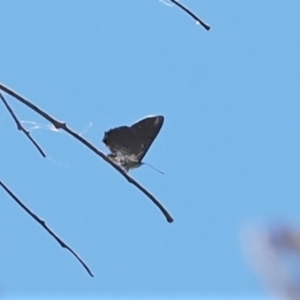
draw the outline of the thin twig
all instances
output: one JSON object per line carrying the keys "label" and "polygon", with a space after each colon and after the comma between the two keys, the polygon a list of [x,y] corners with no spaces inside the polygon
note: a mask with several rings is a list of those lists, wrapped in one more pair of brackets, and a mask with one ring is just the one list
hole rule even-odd
{"label": "thin twig", "polygon": [[68,127],[67,127],[66,123],[60,122],[55,119],[51,116],[32,103],[9,88],[0,83],[0,89],[11,96],[15,98],[42,116],[51,123],[55,126],[55,128],[64,130],[91,150],[112,166],[114,168],[122,175],[126,178],[128,182],[129,182],[135,186],[143,193],[159,208],[166,218],[169,223],[174,221],[172,217],[159,201],[146,189],[139,183],[130,176],[121,168],[117,165],[111,160],[102,152],[98,149],[92,144],[77,133]]}
{"label": "thin twig", "polygon": [[21,123],[16,116],[12,109],[9,105],[4,97],[0,91],[0,97],[4,104],[7,109],[11,115],[17,126],[18,130],[22,131],[29,139],[34,145],[43,157],[46,157],[46,155],[39,145],[35,141],[31,136],[29,131],[28,131],[23,127]]}
{"label": "thin twig", "polygon": [[112,166],[127,179],[127,181],[134,185],[140,190],[149,198],[153,201],[153,202],[162,212],[166,218],[169,223],[173,222],[174,221],[170,214],[168,212],[160,202],[145,188],[138,182],[134,180],[131,176],[111,160],[103,153],[93,145],[77,133],[69,128],[68,128],[66,124],[63,129],[71,135],[76,139],[80,141],[91,150],[95,153],[102,158]]}
{"label": "thin twig", "polygon": [[188,8],[176,0],[169,0],[183,10],[188,14],[195,20],[196,20],[197,23],[202,25],[207,31],[210,30],[210,26],[203,21],[194,13]]}
{"label": "thin twig", "polygon": [[16,195],[14,195],[12,191],[0,180],[0,184],[3,188],[17,203],[19,205],[36,221],[57,241],[60,245],[61,247],[66,249],[72,253],[73,255],[80,263],[85,269],[91,277],[95,277],[94,276],[90,269],[74,250],[70,247],[60,238],[49,228],[44,220],[39,218],[36,214],[31,211],[22,201],[18,199]]}

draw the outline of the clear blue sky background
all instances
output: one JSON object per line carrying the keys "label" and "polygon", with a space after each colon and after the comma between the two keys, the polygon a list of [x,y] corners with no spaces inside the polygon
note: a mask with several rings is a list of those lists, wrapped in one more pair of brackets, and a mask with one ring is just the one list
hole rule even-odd
{"label": "clear blue sky background", "polygon": [[300,83],[300,33],[299,20],[300,2],[296,0],[217,1],[183,0],[186,4],[213,27],[208,33],[177,7],[169,7],[157,0],[81,1],[1,1],[0,16],[0,59],[1,81],[80,133],[103,151],[107,151],[101,141],[105,130],[120,125],[130,124],[149,114],[165,115],[165,124],[144,160],[167,173],[164,177],[144,165],[130,174],[154,193],[173,215],[175,222],[169,225],[158,209],[141,193],[110,166],[67,134],[47,129],[47,122],[12,98],[7,98],[21,120],[37,123],[40,128],[30,131],[49,156],[44,160],[29,141],[18,131],[4,107],[0,104],[1,179],[58,234],[79,253],[96,275],[92,279],[70,254],[64,250],[1,189],[0,194],[0,297],[7,299],[24,296],[71,297],[196,297],[265,297],[265,291],[246,265],[240,243],[240,230],[245,222],[270,222],[277,218],[292,221],[299,220],[300,179]]}

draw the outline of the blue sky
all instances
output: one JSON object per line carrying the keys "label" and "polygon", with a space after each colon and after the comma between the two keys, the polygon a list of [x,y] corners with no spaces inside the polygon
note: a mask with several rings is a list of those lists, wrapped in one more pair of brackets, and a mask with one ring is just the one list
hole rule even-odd
{"label": "blue sky", "polygon": [[1,51],[1,81],[80,133],[99,148],[107,152],[101,141],[105,130],[121,125],[129,125],[148,114],[161,114],[165,116],[164,126],[144,160],[166,172],[164,176],[145,166],[131,172],[132,176],[154,193],[173,215],[175,222],[169,225],[159,211],[148,199],[110,166],[67,134],[50,130],[46,121],[12,98],[6,97],[17,114],[48,155],[44,160],[29,141],[18,131],[4,107],[0,105],[1,179],[60,236],[79,253],[95,274],[91,279],[74,258],[60,246],[1,189],[0,232],[0,297],[7,299],[18,297],[107,297],[179,298],[184,297],[234,297],[241,298],[266,296],[261,284],[245,263],[240,241],[241,228],[250,222],[265,224],[279,219],[297,223],[299,217],[300,129],[299,118],[300,37],[299,18],[300,2],[296,0],[284,1],[215,1],[183,0],[185,4],[213,27],[206,31],[176,7],[170,7],[157,0],[105,1],[1,1],[0,21]]}

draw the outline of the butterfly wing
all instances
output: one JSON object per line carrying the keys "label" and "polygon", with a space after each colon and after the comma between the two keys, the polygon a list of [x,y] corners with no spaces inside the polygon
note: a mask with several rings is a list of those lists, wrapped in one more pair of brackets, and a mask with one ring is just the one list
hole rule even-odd
{"label": "butterfly wing", "polygon": [[163,124],[164,120],[164,116],[151,116],[143,119],[132,125],[131,127],[123,126],[112,129],[106,132],[103,141],[109,148],[114,155],[120,153],[125,156],[131,155],[135,157],[137,161],[141,161],[147,152],[160,130]]}
{"label": "butterfly wing", "polygon": [[131,126],[134,142],[134,153],[137,157],[137,158],[140,162],[146,154],[159,132],[162,126],[164,121],[164,117],[162,116],[149,116],[151,117],[147,117],[136,123]]}
{"label": "butterfly wing", "polygon": [[115,154],[118,152],[126,152],[126,150],[129,146],[129,142],[132,138],[132,132],[130,127],[125,126],[121,126],[110,130],[106,132],[104,136],[103,141],[109,148],[112,153]]}

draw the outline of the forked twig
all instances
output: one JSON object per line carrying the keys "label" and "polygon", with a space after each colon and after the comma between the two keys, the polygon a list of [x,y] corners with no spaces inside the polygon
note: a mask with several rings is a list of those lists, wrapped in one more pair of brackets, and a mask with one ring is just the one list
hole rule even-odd
{"label": "forked twig", "polygon": [[203,21],[194,13],[188,8],[176,0],[169,0],[176,5],[188,14],[195,20],[197,24],[201,24],[207,31],[210,30],[210,26]]}
{"label": "forked twig", "polygon": [[18,119],[16,115],[13,111],[11,107],[9,105],[4,97],[0,91],[0,97],[4,104],[7,109],[11,115],[17,126],[18,130],[22,131],[29,139],[34,145],[43,157],[46,157],[46,155],[39,145],[35,141],[31,136],[29,131],[28,131],[23,127],[21,123]]}
{"label": "forked twig", "polygon": [[0,179],[0,184],[3,188],[17,203],[22,208],[36,221],[57,241],[60,245],[61,247],[66,249],[73,254],[73,255],[80,263],[85,269],[91,277],[95,277],[94,276],[90,269],[74,250],[70,247],[52,231],[47,225],[45,221],[41,219],[33,212],[20,200],[19,200],[17,196],[13,194],[13,193]]}
{"label": "forked twig", "polygon": [[112,166],[114,168],[122,175],[126,178],[128,182],[129,182],[135,186],[143,193],[159,208],[166,218],[169,223],[174,221],[170,214],[168,212],[158,200],[145,188],[139,183],[130,176],[121,168],[117,165],[111,160],[102,152],[89,142],[77,133],[68,127],[67,127],[66,123],[60,122],[55,119],[35,105],[9,88],[0,83],[0,89],[11,96],[15,98],[39,114],[47,120],[54,125],[55,128],[64,130],[91,150]]}

